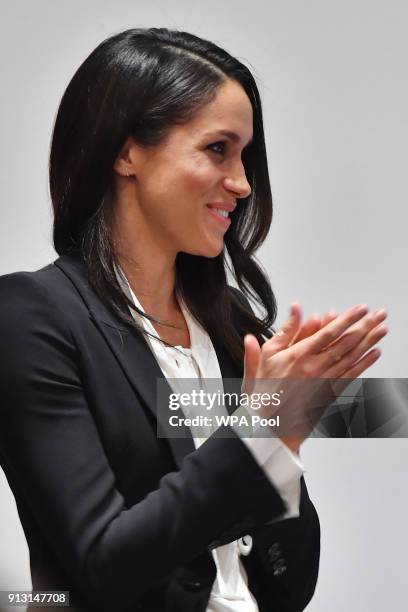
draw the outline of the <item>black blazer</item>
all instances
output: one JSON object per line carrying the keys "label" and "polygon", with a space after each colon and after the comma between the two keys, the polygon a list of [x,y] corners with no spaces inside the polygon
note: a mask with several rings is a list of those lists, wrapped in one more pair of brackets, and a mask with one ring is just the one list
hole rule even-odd
{"label": "black blazer", "polygon": [[[166,439],[156,437],[156,379],[164,377],[143,335],[126,329],[103,304],[89,285],[82,260],[65,255],[39,271],[11,273],[0,278],[0,337],[3,349],[0,370],[1,407],[0,460],[15,499],[29,547],[33,590],[70,590],[71,609],[116,612],[204,612],[217,571],[210,550],[246,534],[253,535],[253,551],[242,559],[261,612],[303,611],[314,591],[318,572],[320,544],[319,521],[302,477],[300,517],[265,525],[286,510],[284,502],[241,440],[231,431],[231,438],[212,437],[195,451],[192,438]],[[236,367],[227,353],[213,340],[223,377],[242,378],[243,372]]]}

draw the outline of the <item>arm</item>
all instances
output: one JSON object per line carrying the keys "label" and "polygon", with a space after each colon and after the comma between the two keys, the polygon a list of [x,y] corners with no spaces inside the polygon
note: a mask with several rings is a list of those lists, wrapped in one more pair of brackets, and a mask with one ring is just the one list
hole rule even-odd
{"label": "arm", "polygon": [[[299,612],[305,608],[314,593],[318,575],[320,552],[320,525],[317,513],[309,497],[304,479],[302,475],[303,469],[296,455],[280,441],[275,438],[255,438],[249,440],[253,452],[284,500],[287,502],[290,513],[280,517],[274,517],[262,526],[252,531],[253,547],[251,554],[247,557],[241,557],[247,572],[250,585],[258,601],[264,602],[265,608],[261,607],[261,611],[272,609],[278,612]],[[253,312],[248,300],[241,292],[235,290],[235,294],[244,307]],[[269,445],[272,445],[271,454],[265,462]]]}
{"label": "arm", "polygon": [[[294,452],[280,439],[271,435],[269,438],[264,436],[258,438],[255,434],[255,437],[249,438],[241,438],[251,451],[258,463],[264,470],[271,482],[287,505],[287,510],[282,516],[272,519],[272,521],[285,519],[299,516],[300,490],[300,479],[305,470],[300,461],[298,454]],[[243,308],[252,315],[256,316],[248,300],[242,292],[235,288],[230,287],[232,294]]]}
{"label": "arm", "polygon": [[5,472],[17,486],[49,543],[79,589],[90,602],[100,602],[101,609],[114,604],[119,607],[133,604],[141,594],[166,577],[171,571],[202,553],[213,540],[236,525],[260,525],[283,512],[286,506],[243,443],[234,435],[230,439],[212,438],[185,458],[181,470],[167,474],[160,481],[157,489],[148,494],[142,501],[128,508],[123,497],[115,487],[115,476],[107,460],[82,387],[77,349],[65,315],[45,289],[28,273],[18,273],[1,278],[0,335],[4,356],[0,371],[0,387],[2,395],[2,427],[0,433],[0,452]]}
{"label": "arm", "polygon": [[312,597],[315,590],[318,576],[320,552],[320,525],[317,513],[309,497],[304,479],[301,477],[301,497],[299,518],[295,518],[284,521],[280,521],[256,529],[252,532],[253,542],[253,548],[250,556],[241,558],[247,571],[250,587],[253,591],[257,600],[264,604],[260,607],[260,612],[272,610],[279,612],[300,612],[305,609]]}

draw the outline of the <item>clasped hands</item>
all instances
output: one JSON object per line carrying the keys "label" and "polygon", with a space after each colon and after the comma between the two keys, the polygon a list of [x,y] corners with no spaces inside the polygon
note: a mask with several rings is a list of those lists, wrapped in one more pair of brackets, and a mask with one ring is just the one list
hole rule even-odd
{"label": "clasped hands", "polygon": [[[301,307],[296,302],[291,305],[290,316],[277,333],[260,346],[256,337],[248,333],[244,339],[244,375],[240,392],[249,394],[265,392],[270,379],[274,380],[275,388],[267,387],[271,397],[282,385],[275,379],[286,379],[288,391],[278,411],[282,422],[281,428],[275,432],[292,451],[298,452],[300,445],[309,435],[325,410],[348,385],[351,379],[357,378],[377,360],[381,353],[377,347],[373,348],[387,333],[389,329],[382,323],[388,315],[384,309],[370,311],[366,305],[357,305],[338,315],[330,310],[321,320],[316,314],[302,324]],[[260,416],[267,418],[277,413],[276,406],[261,406]]]}

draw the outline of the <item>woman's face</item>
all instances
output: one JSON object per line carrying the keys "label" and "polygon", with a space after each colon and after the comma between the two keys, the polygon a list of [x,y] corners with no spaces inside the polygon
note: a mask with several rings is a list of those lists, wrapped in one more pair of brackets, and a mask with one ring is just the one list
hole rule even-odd
{"label": "woman's face", "polygon": [[[172,127],[163,143],[152,149],[142,148],[129,139],[126,166],[121,174],[132,173],[131,177],[123,179],[135,195],[131,199],[135,207],[133,218],[138,231],[148,232],[172,255],[181,252],[208,257],[215,257],[222,251],[225,235],[231,222],[229,218],[239,199],[249,196],[251,190],[247,180],[241,158],[243,150],[252,139],[253,116],[251,103],[242,87],[231,80],[219,87],[217,94],[213,101],[204,107],[186,124]],[[217,207],[224,211],[217,211]]]}

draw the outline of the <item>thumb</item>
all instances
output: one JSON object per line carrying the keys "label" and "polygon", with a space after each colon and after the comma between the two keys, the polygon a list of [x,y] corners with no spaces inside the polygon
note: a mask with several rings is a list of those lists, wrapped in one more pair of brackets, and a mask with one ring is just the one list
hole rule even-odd
{"label": "thumb", "polygon": [[261,356],[261,348],[257,339],[253,334],[246,334],[244,338],[244,375],[240,392],[249,394],[252,392]]}

